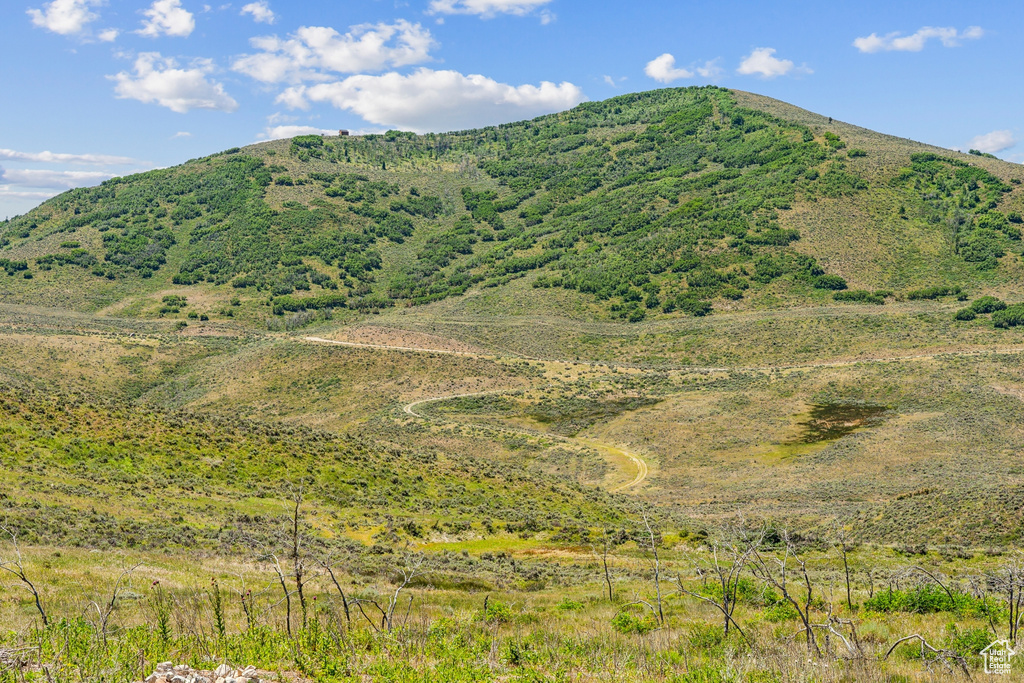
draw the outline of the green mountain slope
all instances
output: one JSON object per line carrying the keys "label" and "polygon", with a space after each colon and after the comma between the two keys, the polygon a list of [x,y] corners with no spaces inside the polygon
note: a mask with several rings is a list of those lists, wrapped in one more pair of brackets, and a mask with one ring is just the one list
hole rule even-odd
{"label": "green mountain slope", "polygon": [[1020,278],[1022,169],[998,160],[937,150],[840,124],[763,97],[711,87],[662,90],[619,97],[529,121],[458,133],[420,136],[400,132],[351,138],[311,136],[260,144],[66,193],[0,226],[0,255],[6,301],[144,316],[196,314],[257,320],[288,312],[350,309],[366,311],[428,303],[525,279],[540,299],[547,290],[565,290],[570,297],[565,309],[585,318],[636,320],[705,315],[713,311],[852,301],[881,304],[931,285],[998,293]]}

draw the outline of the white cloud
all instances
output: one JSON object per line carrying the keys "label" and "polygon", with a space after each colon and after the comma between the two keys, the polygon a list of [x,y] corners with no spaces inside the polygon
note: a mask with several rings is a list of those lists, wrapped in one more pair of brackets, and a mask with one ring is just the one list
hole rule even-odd
{"label": "white cloud", "polygon": [[103,0],[54,0],[44,5],[44,9],[30,9],[26,11],[35,25],[62,35],[73,35],[83,32],[88,24],[98,18],[97,14],[90,11],[88,7],[100,5]]}
{"label": "white cloud", "polygon": [[392,24],[383,23],[352,26],[347,34],[341,35],[331,27],[302,27],[287,39],[270,36],[253,38],[250,42],[260,53],[239,57],[232,65],[233,69],[265,83],[308,80],[324,80],[328,77],[321,72],[355,73],[379,70],[421,63],[430,59],[429,52],[436,44],[430,32],[417,23],[400,20]]}
{"label": "white cloud", "polygon": [[266,0],[261,0],[257,2],[252,2],[243,6],[240,13],[241,15],[250,14],[256,23],[264,23],[271,24],[275,23],[276,19],[274,12],[270,9],[269,4]]}
{"label": "white cloud", "polygon": [[206,77],[212,70],[212,65],[206,61],[197,62],[187,69],[178,68],[174,60],[154,52],[140,54],[136,60],[133,74],[123,72],[107,77],[116,82],[115,92],[118,99],[134,99],[144,103],[156,103],[178,113],[185,113],[193,109],[206,109],[233,112],[238,108],[237,102],[225,92],[222,84],[210,81]]}
{"label": "white cloud", "polygon": [[696,67],[696,72],[701,76],[705,78],[714,79],[720,77],[724,71],[719,63],[719,59],[717,59],[706,61],[703,66]]}
{"label": "white cloud", "polygon": [[[790,60],[779,59],[774,56],[776,49],[772,48],[755,48],[752,53],[743,59],[737,71],[740,75],[758,75],[764,78],[772,78],[785,75],[794,71],[795,67],[794,63]],[[811,69],[804,67],[795,68],[798,73],[814,73]]]}
{"label": "white cloud", "polygon": [[195,22],[193,14],[182,7],[180,0],[154,0],[150,8],[143,13],[148,19],[143,22],[143,28],[135,32],[141,35],[154,38],[164,35],[178,37],[187,37],[192,33],[195,27]]}
{"label": "white cloud", "polygon": [[42,170],[4,170],[2,178],[4,182],[28,188],[66,189],[97,184],[115,176],[109,173],[96,171],[64,171]]}
{"label": "white cloud", "polygon": [[192,137],[192,133],[185,131],[178,131],[171,137],[172,141],[174,139],[187,138]]}
{"label": "white cloud", "polygon": [[117,29],[111,28],[109,29],[105,29],[101,31],[97,34],[97,38],[102,42],[114,42],[121,32]]}
{"label": "white cloud", "polygon": [[557,16],[549,10],[545,9],[539,13],[540,21],[541,25],[549,25],[557,20]]}
{"label": "white cloud", "polygon": [[92,154],[77,154],[55,153],[48,151],[34,153],[24,152],[8,149],[0,149],[0,159],[22,161],[50,163],[63,163],[97,165],[138,164],[138,160],[128,157]]}
{"label": "white cloud", "polygon": [[970,40],[982,38],[985,30],[976,26],[969,27],[962,33],[951,27],[933,27],[928,26],[920,28],[916,33],[906,36],[901,36],[899,32],[895,32],[880,36],[875,33],[865,37],[856,38],[853,42],[854,46],[864,53],[875,53],[883,51],[903,51],[918,52],[922,50],[930,39],[938,39],[944,47],[954,47],[959,46],[961,40]]}
{"label": "white cloud", "polygon": [[[499,14],[507,14],[523,16],[550,3],[552,0],[431,0],[428,12],[432,14],[460,14],[477,15],[483,18],[492,18]],[[553,19],[552,15],[547,21],[542,15],[542,23],[549,23]]]}
{"label": "white cloud", "polygon": [[339,131],[338,129],[329,130],[311,126],[295,125],[279,125],[266,128],[264,132],[258,135],[257,138],[263,140],[271,140],[295,137],[301,135],[308,135],[312,134],[319,135],[337,135]]}
{"label": "white cloud", "polygon": [[7,185],[0,185],[0,197],[7,198],[35,200],[44,200],[56,196],[60,192],[54,191],[25,191],[12,189]]}
{"label": "white cloud", "polygon": [[1010,130],[997,130],[974,138],[969,142],[968,149],[975,149],[984,153],[996,154],[1011,148],[1015,146],[1018,142]]}
{"label": "white cloud", "polygon": [[451,70],[439,71],[421,68],[410,74],[389,73],[378,76],[356,75],[337,82],[289,88],[279,96],[277,101],[291,108],[306,108],[312,103],[327,102],[340,109],[352,111],[372,123],[421,132],[455,130],[494,124],[569,109],[587,98],[575,84],[543,82],[538,86],[530,85],[514,86],[498,82],[481,75],[465,75]]}
{"label": "white cloud", "polygon": [[665,53],[647,63],[644,70],[646,75],[657,81],[664,83],[669,83],[675,80],[693,78],[694,72],[681,68],[676,68],[675,63],[675,57],[669,53]]}

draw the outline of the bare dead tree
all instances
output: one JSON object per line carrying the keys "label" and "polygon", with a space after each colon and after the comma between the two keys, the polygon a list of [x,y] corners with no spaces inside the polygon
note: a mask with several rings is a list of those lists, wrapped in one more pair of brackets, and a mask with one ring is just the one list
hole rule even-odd
{"label": "bare dead tree", "polygon": [[664,620],[663,602],[661,584],[661,568],[660,559],[658,553],[658,542],[646,507],[641,507],[640,512],[645,528],[647,540],[646,544],[650,551],[649,561],[653,572],[653,581],[656,595],[657,615],[660,626],[664,626],[665,618]]}
{"label": "bare dead tree", "polygon": [[1003,601],[1007,608],[1006,619],[1008,639],[1016,645],[1018,639],[1021,621],[1024,616],[1022,609],[1024,605],[1024,564],[1018,551],[1017,556],[1010,562],[996,571],[989,573],[986,577],[988,585],[1002,596]]}
{"label": "bare dead tree", "polygon": [[[430,573],[430,569],[424,568],[426,557],[419,553],[407,557],[405,566],[399,569],[401,577],[393,593],[390,594],[386,606],[382,606],[379,601],[371,599],[353,599],[350,604],[355,604],[366,621],[378,632],[382,631],[391,632],[395,626],[395,614],[402,594],[416,578]],[[367,614],[363,607],[363,603],[373,606],[381,616],[380,627]],[[410,595],[407,607],[405,622],[407,622],[414,596]]]}
{"label": "bare dead tree", "polygon": [[848,558],[848,554],[850,550],[850,540],[845,528],[837,522],[835,526],[836,544],[841,554],[845,576],[846,598],[847,606],[851,613],[853,612],[850,569]]}
{"label": "bare dead tree", "polygon": [[595,555],[600,557],[602,563],[605,582],[607,587],[608,598],[609,602],[614,602],[614,595],[608,562],[611,541],[609,534],[608,529],[603,529],[600,549],[595,545],[591,545],[592,551]]}
{"label": "bare dead tree", "polygon": [[[810,619],[810,608],[813,598],[813,588],[806,562],[799,554],[795,544],[787,531],[781,532],[783,547],[781,555],[767,554],[757,549],[752,555],[754,571],[760,578],[777,590],[782,596],[797,612],[803,624],[807,640],[808,650],[819,656],[821,655]],[[796,572],[798,582],[803,584],[801,593],[796,592],[796,588],[792,586],[790,574]]]}
{"label": "bare dead tree", "polygon": [[710,541],[712,560],[710,567],[703,572],[705,580],[708,575],[712,576],[721,592],[721,597],[717,599],[685,588],[681,579],[678,575],[675,581],[679,592],[712,605],[723,614],[723,632],[727,637],[732,626],[745,640],[749,641],[745,633],[733,617],[739,599],[740,581],[743,573],[749,566],[754,555],[763,544],[764,529],[751,533],[738,526],[723,532]]}
{"label": "bare dead tree", "polygon": [[349,602],[334,572],[332,559],[328,558],[325,560],[319,560],[318,562],[329,575],[341,599],[347,623],[351,624],[351,618]]}
{"label": "bare dead tree", "polygon": [[292,547],[293,574],[302,613],[302,622],[304,628],[307,620],[307,604],[304,591],[304,580],[305,568],[300,547],[300,510],[303,500],[303,487],[299,486],[293,493],[294,506],[291,535]]}
{"label": "bare dead tree", "polygon": [[276,555],[271,554],[270,557],[273,563],[273,567],[277,575],[283,594],[286,607],[286,625],[288,636],[292,638],[291,617],[291,593],[288,588],[279,560]]}
{"label": "bare dead tree", "polygon": [[955,606],[955,596],[951,589],[939,578],[937,574],[918,566],[911,566],[906,571],[906,575],[910,577],[914,573],[920,573],[931,579],[934,583],[944,590],[949,598],[952,606]]}
{"label": "bare dead tree", "polygon": [[28,575],[25,569],[16,533],[5,525],[0,525],[0,533],[9,537],[13,548],[13,557],[0,557],[0,570],[13,575],[32,595],[44,628],[49,625],[48,617],[43,607],[38,589]]}
{"label": "bare dead tree", "polygon": [[116,607],[118,599],[123,589],[123,584],[130,580],[133,574],[143,563],[137,563],[133,566],[123,568],[118,578],[115,583],[109,600],[102,607],[95,601],[90,601],[90,605],[97,613],[101,635],[105,646],[107,642],[107,635],[109,620]]}
{"label": "bare dead tree", "polygon": [[888,659],[897,646],[905,642],[916,639],[920,642],[921,654],[923,660],[928,652],[944,664],[951,670],[953,670],[953,665],[960,669],[968,680],[972,680],[965,658],[956,652],[948,649],[936,648],[931,645],[919,634],[914,634],[901,638],[892,645],[883,657],[883,661]]}

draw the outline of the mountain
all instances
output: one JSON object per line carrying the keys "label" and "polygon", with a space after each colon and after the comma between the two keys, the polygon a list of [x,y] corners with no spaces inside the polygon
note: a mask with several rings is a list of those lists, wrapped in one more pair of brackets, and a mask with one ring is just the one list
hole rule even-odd
{"label": "mountain", "polygon": [[580,319],[636,321],[847,301],[882,305],[928,287],[1000,293],[1019,280],[1023,168],[991,158],[936,149],[846,125],[756,95],[710,87],[662,90],[619,97],[528,121],[448,134],[416,135],[397,131],[358,137],[304,136],[226,151],[176,167],[108,181],[98,187],[70,191],[0,226],[5,301],[145,317],[176,314],[175,296],[203,299],[207,317],[247,319],[261,324],[267,314],[338,309],[365,311],[418,306],[475,292],[529,285],[540,300],[554,296]]}
{"label": "mountain", "polygon": [[529,121],[457,133],[308,136],[262,143],[64,194],[0,226],[0,383],[37,394],[95,397],[143,411],[175,411],[345,433],[405,458],[425,448],[528,470],[538,489],[566,479],[575,491],[623,488],[673,513],[711,523],[740,511],[814,529],[839,516],[872,540],[896,542],[910,534],[934,542],[1000,542],[1019,534],[1024,518],[994,512],[1024,490],[1024,476],[1016,462],[1024,419],[1024,384],[1016,354],[1024,347],[1021,241],[1024,168],[985,155],[962,154],[876,133],[749,93],[706,87],[635,93]]}
{"label": "mountain", "polygon": [[262,143],[61,195],[0,226],[0,565],[13,593],[0,602],[0,659],[36,678],[136,681],[172,657],[210,672],[223,661],[260,667],[262,680],[549,680],[567,676],[623,680],[813,680],[857,666],[859,680],[912,680],[939,667],[981,668],[980,652],[1019,609],[1020,564],[1008,550],[1024,542],[1024,319],[1021,166],[882,135],[749,93],[708,87],[627,95],[530,121],[445,135],[303,136]]}

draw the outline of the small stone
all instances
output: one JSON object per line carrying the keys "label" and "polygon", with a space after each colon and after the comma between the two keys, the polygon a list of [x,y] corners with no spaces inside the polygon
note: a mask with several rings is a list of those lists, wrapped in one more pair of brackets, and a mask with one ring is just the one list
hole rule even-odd
{"label": "small stone", "polygon": [[219,677],[225,677],[232,672],[230,667],[225,663],[218,666],[214,672],[214,676]]}
{"label": "small stone", "polygon": [[164,662],[156,664],[156,671],[159,672],[170,671],[174,667],[173,662],[169,661]]}

